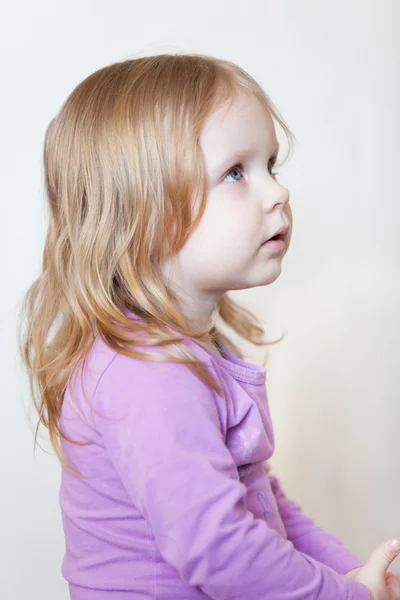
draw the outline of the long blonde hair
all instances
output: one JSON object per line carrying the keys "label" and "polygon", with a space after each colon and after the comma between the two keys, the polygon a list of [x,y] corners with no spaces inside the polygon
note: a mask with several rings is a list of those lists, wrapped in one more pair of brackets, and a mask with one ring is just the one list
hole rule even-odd
{"label": "long blonde hair", "polygon": [[[35,434],[35,445],[40,422],[48,429],[51,443],[61,462],[65,464],[59,436],[78,444],[65,435],[59,424],[63,399],[71,374],[87,355],[97,334],[113,349],[136,359],[185,363],[216,390],[222,391],[206,367],[180,340],[188,338],[201,343],[218,340],[217,317],[244,339],[259,347],[278,342],[267,342],[257,317],[224,294],[205,330],[193,331],[178,308],[178,300],[163,278],[160,266],[164,260],[178,252],[200,220],[206,206],[206,175],[199,139],[200,130],[207,116],[223,102],[234,99],[239,89],[252,93],[283,128],[291,149],[292,134],[267,95],[255,80],[240,67],[228,61],[198,54],[161,54],[118,62],[97,70],[75,87],[45,131],[43,160],[49,220],[40,274],[30,286],[22,299],[22,310],[25,314],[26,332],[21,334],[23,316],[19,316],[19,349],[29,377],[30,392],[39,417]],[[168,356],[135,350],[134,344],[166,346]],[[131,320],[125,313],[126,309],[143,318],[142,322]],[[199,201],[198,214],[193,214],[194,198]]]}

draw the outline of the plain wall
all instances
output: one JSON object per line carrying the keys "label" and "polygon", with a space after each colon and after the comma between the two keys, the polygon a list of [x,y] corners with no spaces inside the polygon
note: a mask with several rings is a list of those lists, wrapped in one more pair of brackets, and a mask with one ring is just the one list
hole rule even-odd
{"label": "plain wall", "polygon": [[[166,52],[201,52],[236,61],[262,84],[297,138],[294,156],[280,171],[279,179],[290,189],[294,223],[291,245],[278,280],[270,286],[232,292],[232,296],[256,312],[263,320],[270,339],[285,333],[284,341],[270,348],[267,385],[276,438],[276,450],[270,464],[287,492],[318,524],[339,536],[363,561],[384,539],[400,535],[398,500],[400,493],[399,453],[400,449],[399,289],[400,245],[399,238],[399,130],[400,4],[396,0],[352,1],[231,1],[176,2],[82,1],[59,2],[26,0],[4,4],[0,26],[1,64],[1,207],[2,211],[1,260],[2,288],[0,303],[1,400],[0,592],[8,600],[67,600],[68,590],[60,570],[65,547],[58,501],[60,468],[42,428],[35,457],[32,450],[35,415],[31,410],[31,426],[25,413],[29,405],[28,381],[21,371],[16,342],[16,314],[22,294],[39,273],[46,227],[42,163],[43,137],[47,126],[73,88],[90,73],[107,64],[140,54]],[[391,569],[400,572],[396,561]]]}

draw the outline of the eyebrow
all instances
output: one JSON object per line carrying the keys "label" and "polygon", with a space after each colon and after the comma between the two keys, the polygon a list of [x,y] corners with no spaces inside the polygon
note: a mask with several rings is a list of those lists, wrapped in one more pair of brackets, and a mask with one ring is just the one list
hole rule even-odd
{"label": "eyebrow", "polygon": [[[256,153],[253,149],[245,149],[237,150],[224,159],[222,163],[215,169],[217,173],[222,171],[227,168],[232,164],[241,159],[245,158],[249,158],[253,157]],[[279,142],[274,146],[271,157],[274,160],[276,160],[280,149]]]}

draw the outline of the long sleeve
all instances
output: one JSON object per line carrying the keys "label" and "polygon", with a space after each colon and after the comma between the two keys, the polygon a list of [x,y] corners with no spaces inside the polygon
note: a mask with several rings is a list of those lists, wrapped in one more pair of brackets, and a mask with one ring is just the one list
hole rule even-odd
{"label": "long sleeve", "polygon": [[221,428],[219,404],[223,400],[183,364],[133,360],[118,352],[98,381],[92,401],[92,417],[111,461],[129,496],[147,520],[156,544],[165,561],[174,567],[187,586],[197,586],[209,597],[215,600],[370,600],[369,590],[360,583],[338,574],[334,570],[296,549],[290,540],[285,539],[262,519],[258,519],[245,507],[246,487],[240,480],[234,460],[225,443]]}
{"label": "long sleeve", "polygon": [[309,517],[303,513],[301,507],[291,500],[286,496],[277,477],[269,473],[268,474],[280,514],[289,539],[297,550],[312,557],[322,563],[329,566],[339,573],[344,574],[354,568],[363,566],[363,563],[352,553],[347,549],[340,539],[320,527]]}

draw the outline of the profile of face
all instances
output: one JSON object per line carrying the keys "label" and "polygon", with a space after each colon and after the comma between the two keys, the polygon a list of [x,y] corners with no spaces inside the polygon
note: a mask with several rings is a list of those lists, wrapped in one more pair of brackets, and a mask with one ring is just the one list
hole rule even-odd
{"label": "profile of face", "polygon": [[[207,117],[200,133],[200,144],[204,157],[207,179],[207,202],[205,211],[199,223],[177,255],[163,268],[168,278],[188,301],[193,310],[203,312],[206,304],[209,308],[209,312],[225,291],[268,285],[277,279],[281,272],[283,258],[290,243],[292,224],[292,215],[289,203],[289,192],[277,179],[273,172],[273,164],[278,152],[278,143],[272,118],[254,96],[242,91],[231,105],[225,104]],[[278,251],[263,243],[284,225],[290,225],[286,237],[286,249]]]}

